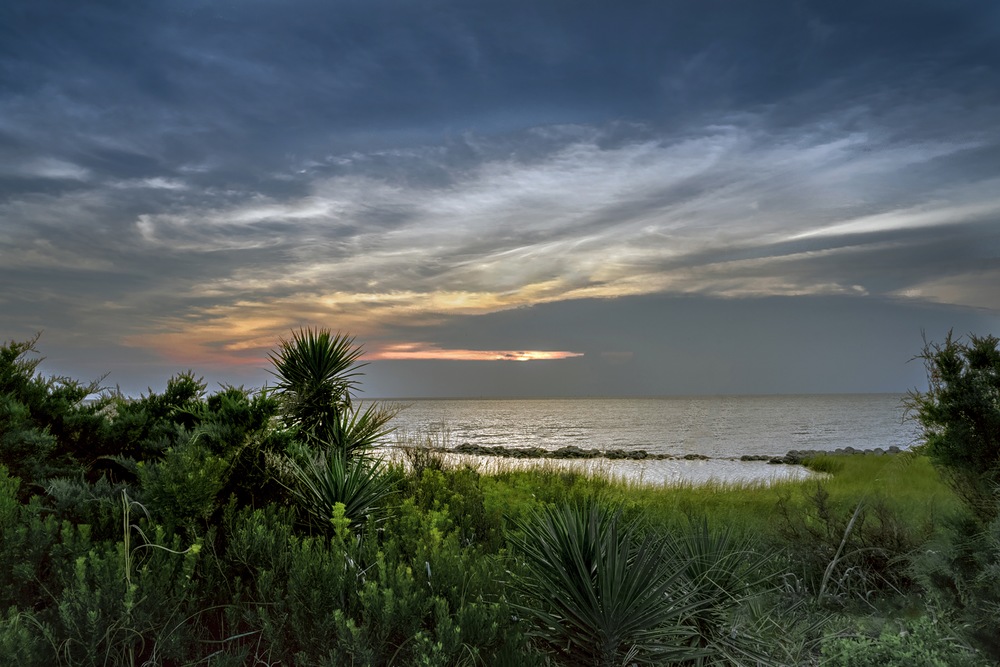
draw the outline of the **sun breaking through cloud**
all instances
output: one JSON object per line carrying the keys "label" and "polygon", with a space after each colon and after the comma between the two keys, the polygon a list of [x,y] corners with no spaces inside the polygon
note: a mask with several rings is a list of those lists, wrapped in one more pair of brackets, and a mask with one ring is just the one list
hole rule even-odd
{"label": "sun breaking through cloud", "polygon": [[366,354],[364,358],[370,360],[444,360],[467,361],[517,361],[558,360],[584,356],[581,352],[542,350],[491,350],[445,349],[429,344],[421,343],[401,343],[384,346],[376,351]]}

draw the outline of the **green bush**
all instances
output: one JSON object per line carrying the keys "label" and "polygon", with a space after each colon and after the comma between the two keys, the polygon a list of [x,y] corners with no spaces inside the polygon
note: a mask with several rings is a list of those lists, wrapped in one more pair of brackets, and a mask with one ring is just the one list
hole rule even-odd
{"label": "green bush", "polygon": [[950,332],[943,344],[926,344],[922,354],[927,370],[929,389],[925,392],[910,392],[908,406],[922,427],[924,443],[920,448],[950,477],[954,489],[976,516],[987,522],[997,514],[998,506],[994,497],[1000,480],[1000,346],[1000,339],[994,336],[970,336],[968,342],[954,338]]}
{"label": "green bush", "polygon": [[468,467],[447,470],[425,468],[413,478],[410,484],[410,492],[418,505],[425,511],[443,511],[452,519],[460,541],[464,545],[476,544],[490,553],[500,549],[503,543],[503,513],[512,509],[509,501],[488,505],[482,477],[477,471]]}
{"label": "green bush", "polygon": [[25,496],[39,491],[47,479],[54,476],[72,475],[88,465],[102,453],[104,432],[106,425],[102,410],[105,403],[84,404],[82,400],[97,390],[97,383],[85,384],[63,377],[47,378],[34,374],[42,357],[28,358],[34,352],[38,336],[31,340],[22,342],[10,341],[0,347],[0,459],[13,475],[22,480],[21,492]]}
{"label": "green bush", "polygon": [[532,664],[502,593],[504,563],[461,546],[449,518],[438,512],[423,512],[408,498],[382,530],[366,529],[362,540],[353,534],[341,507],[334,517],[332,533],[310,537],[297,535],[292,526],[292,516],[287,510],[226,511],[226,525],[231,541],[219,569],[230,574],[227,584],[236,610],[230,613],[229,634],[251,637],[249,657],[299,664],[458,664],[475,659],[478,664],[501,664],[509,658],[521,664]]}
{"label": "green bush", "polygon": [[994,336],[970,336],[967,342],[954,338],[950,332],[943,344],[926,344],[922,355],[927,369],[929,389],[925,392],[911,392],[908,407],[915,415],[923,430],[924,443],[920,447],[942,471],[965,506],[965,513],[952,517],[944,533],[915,559],[914,572],[919,580],[944,608],[953,610],[964,623],[969,637],[991,659],[1000,661],[1000,625],[997,620],[1000,603],[1000,506],[996,499],[1000,483],[1000,339]]}
{"label": "green bush", "polygon": [[1000,516],[985,526],[970,516],[958,516],[950,521],[945,532],[934,540],[914,559],[913,570],[916,577],[938,606],[953,611],[962,624],[969,639],[986,655],[1000,663],[1000,559]]}
{"label": "green bush", "polygon": [[50,656],[51,652],[40,632],[39,622],[30,611],[20,611],[11,606],[0,620],[0,654],[8,664],[29,667],[35,665],[43,665]]}
{"label": "green bush", "polygon": [[184,527],[193,528],[204,525],[216,508],[220,492],[226,484],[229,465],[227,461],[213,454],[196,440],[192,439],[167,450],[162,461],[141,463],[139,469],[143,501],[156,518],[172,527]]}
{"label": "green bush", "polygon": [[88,524],[75,525],[43,513],[38,502],[20,508],[15,526],[3,526],[3,560],[13,565],[2,580],[2,605],[12,605],[2,632],[5,642],[15,642],[27,656],[21,664],[30,665],[70,664],[75,665],[134,664],[156,655],[184,658],[191,655],[195,636],[182,627],[198,597],[196,570],[200,545],[182,545],[177,537],[168,539],[161,528],[147,524],[141,531],[127,504],[121,505],[118,520],[123,532],[118,540],[95,540]]}
{"label": "green bush", "polygon": [[888,622],[876,636],[835,636],[826,639],[821,647],[822,665],[832,667],[973,667],[983,664],[982,660],[951,633],[927,616],[910,621]]}
{"label": "green bush", "polygon": [[874,597],[906,594],[913,589],[912,574],[908,566],[910,557],[931,537],[933,526],[925,524],[915,526],[882,495],[874,492],[854,501],[854,506],[835,501],[824,482],[818,482],[810,489],[803,487],[804,506],[786,496],[778,504],[780,521],[778,529],[792,562],[794,574],[802,578],[820,602],[841,607],[858,603],[865,604]]}
{"label": "green bush", "polygon": [[110,456],[119,456],[136,461],[159,460],[168,449],[190,439],[190,428],[194,425],[190,414],[204,398],[206,386],[202,381],[189,372],[179,374],[169,379],[163,394],[151,391],[135,400],[119,395],[112,397],[111,416],[106,431],[106,445],[103,450]]}

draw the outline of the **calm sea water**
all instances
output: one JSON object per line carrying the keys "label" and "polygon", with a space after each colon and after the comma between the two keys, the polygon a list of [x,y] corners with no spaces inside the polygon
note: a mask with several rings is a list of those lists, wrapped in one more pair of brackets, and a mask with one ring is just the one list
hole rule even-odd
{"label": "calm sea water", "polygon": [[849,446],[859,449],[887,448],[894,445],[905,449],[914,443],[918,432],[913,421],[904,421],[903,395],[866,394],[862,395],[809,395],[579,399],[431,400],[393,401],[404,407],[394,421],[398,433],[426,437],[451,447],[464,443],[554,449],[567,445],[604,449],[614,448],[639,449],[676,456],[695,452],[715,458],[739,457],[744,454],[782,455],[792,449],[832,450]]}

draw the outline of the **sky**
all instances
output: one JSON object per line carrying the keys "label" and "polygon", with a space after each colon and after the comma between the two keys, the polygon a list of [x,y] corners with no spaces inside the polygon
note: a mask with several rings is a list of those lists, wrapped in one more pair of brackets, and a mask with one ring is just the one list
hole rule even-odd
{"label": "sky", "polygon": [[42,369],[138,394],[189,368],[209,382],[259,387],[269,381],[267,353],[299,327],[324,327],[351,335],[366,349],[365,395],[377,397],[581,396],[772,393],[901,392],[922,385],[922,342],[956,334],[1000,334],[1000,5],[993,0],[803,2],[488,0],[475,1],[183,0],[156,3],[8,0],[0,5],[0,340],[25,340],[41,331]]}

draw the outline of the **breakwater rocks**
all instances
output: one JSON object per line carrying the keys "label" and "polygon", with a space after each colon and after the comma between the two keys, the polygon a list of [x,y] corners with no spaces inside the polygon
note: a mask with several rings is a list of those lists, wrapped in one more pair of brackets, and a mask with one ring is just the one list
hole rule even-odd
{"label": "breakwater rocks", "polygon": [[743,461],[765,461],[772,464],[802,464],[805,460],[819,456],[871,455],[876,456],[900,454],[903,450],[896,446],[891,446],[886,449],[881,448],[867,449],[857,449],[849,446],[831,451],[823,450],[791,450],[784,456],[744,455],[738,458]]}
{"label": "breakwater rocks", "polygon": [[[538,447],[518,448],[478,445],[464,443],[451,449],[443,449],[438,451],[470,455],[515,458],[590,459],[603,458],[611,460],[711,460],[709,456],[691,453],[676,456],[672,455],[652,453],[641,449],[630,450],[620,449],[601,450],[597,449],[585,449],[572,445],[553,450],[549,450]],[[810,450],[792,450],[783,456],[755,455],[745,455],[738,457],[725,457],[729,460],[761,461],[773,464],[801,464],[807,459],[820,456],[856,455],[892,455],[903,451],[898,447],[892,446],[887,449],[878,448],[863,450],[847,447],[832,451]]]}
{"label": "breakwater rocks", "polygon": [[614,460],[671,460],[675,459],[688,460],[707,460],[712,457],[699,454],[689,454],[678,456],[651,453],[641,449],[632,450],[618,449],[603,450],[595,449],[585,449],[572,445],[553,450],[549,450],[538,447],[518,448],[510,448],[503,446],[487,446],[464,443],[447,451],[459,454],[516,458],[590,459],[603,458]]}

